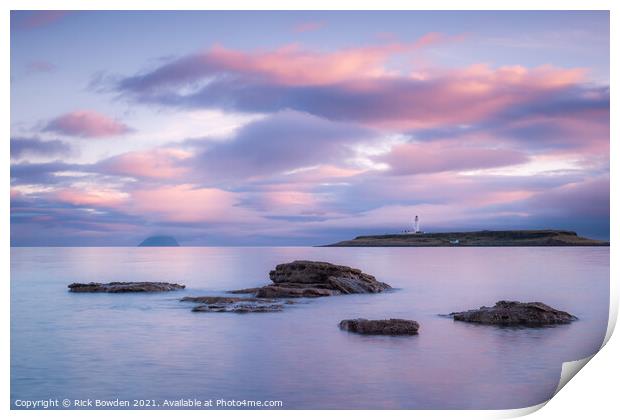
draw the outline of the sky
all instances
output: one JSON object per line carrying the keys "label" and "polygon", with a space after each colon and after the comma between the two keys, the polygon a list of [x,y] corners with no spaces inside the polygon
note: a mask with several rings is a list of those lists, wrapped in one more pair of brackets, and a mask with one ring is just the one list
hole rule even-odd
{"label": "sky", "polygon": [[361,235],[400,232],[410,229],[417,214],[423,231],[498,229],[569,229],[591,238],[609,239],[609,13],[604,11],[399,12],[15,11],[11,13],[11,245],[16,246],[131,246],[152,235],[173,235],[182,245],[241,246],[320,245]]}

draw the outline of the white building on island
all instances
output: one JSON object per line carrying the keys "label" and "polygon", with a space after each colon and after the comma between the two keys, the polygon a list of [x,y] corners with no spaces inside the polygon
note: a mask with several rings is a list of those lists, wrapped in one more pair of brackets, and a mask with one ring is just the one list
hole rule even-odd
{"label": "white building on island", "polygon": [[409,235],[416,234],[423,234],[424,232],[420,230],[420,219],[418,215],[414,216],[413,227],[412,229],[406,229],[400,232],[399,234]]}

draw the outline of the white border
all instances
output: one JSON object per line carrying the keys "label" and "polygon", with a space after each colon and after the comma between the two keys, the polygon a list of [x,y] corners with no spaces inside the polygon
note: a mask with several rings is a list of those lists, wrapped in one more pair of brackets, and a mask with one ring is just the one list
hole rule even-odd
{"label": "white border", "polygon": [[[33,0],[4,0],[4,12],[0,18],[1,48],[5,61],[0,71],[5,86],[1,119],[4,137],[0,151],[4,164],[1,168],[5,178],[1,188],[0,220],[3,243],[0,255],[0,268],[2,272],[3,307],[2,316],[2,379],[0,391],[3,411],[10,409],[10,391],[9,359],[10,304],[9,189],[10,169],[9,165],[10,109],[9,40],[10,10],[43,9],[84,10],[138,10],[147,8],[151,10],[196,10],[200,9],[221,10],[340,10],[348,8],[347,2],[330,0],[297,0],[294,5],[289,1],[263,0],[260,4],[247,0],[229,0],[225,2],[198,2],[190,0],[151,0],[147,2],[135,0],[57,0],[53,1]],[[614,338],[581,375],[579,381],[573,381],[545,408],[534,415],[539,418],[579,418],[596,413],[606,418],[617,412],[615,384],[617,384],[619,344]],[[361,0],[354,3],[357,9],[368,10],[611,10],[611,86],[618,71],[618,55],[613,48],[618,46],[618,23],[616,2],[609,0],[564,0],[560,2],[552,0],[505,0],[501,2],[480,0],[461,1],[457,0],[439,0],[419,2],[388,0],[376,1]],[[240,412],[226,411],[148,411],[117,411],[113,413],[103,411],[9,411],[9,416],[17,418],[94,418],[147,416],[156,419],[168,418],[172,415],[203,419],[207,417],[230,418],[239,416]],[[356,417],[381,415],[393,418],[409,418],[413,415],[423,418],[507,418],[533,413],[546,404],[517,410],[465,411],[408,411],[354,412]],[[610,317],[605,343],[609,340],[615,326],[618,311],[617,248],[619,228],[614,212],[618,209],[617,194],[611,194],[611,256]],[[269,419],[290,417],[309,418],[319,416],[338,417],[352,413],[341,411],[316,411],[243,411],[248,417]],[[612,90],[611,139],[618,139],[616,103],[617,95]],[[611,162],[618,162],[618,149],[613,141],[611,147]],[[612,164],[611,177],[611,190],[617,189],[616,172]],[[568,372],[586,363],[572,362],[562,370]]]}

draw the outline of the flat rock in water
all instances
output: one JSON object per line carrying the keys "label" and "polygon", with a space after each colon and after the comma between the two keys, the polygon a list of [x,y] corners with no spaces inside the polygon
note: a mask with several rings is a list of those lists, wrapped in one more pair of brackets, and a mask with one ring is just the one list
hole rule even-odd
{"label": "flat rock in water", "polygon": [[320,287],[301,287],[296,284],[282,284],[278,285],[271,285],[260,288],[256,291],[256,296],[263,298],[280,298],[319,297],[329,296],[341,294],[339,291]]}
{"label": "flat rock in water", "polygon": [[179,290],[185,288],[185,285],[162,282],[121,282],[99,283],[90,282],[92,283],[73,283],[68,286],[70,292],[83,293],[120,293],[143,292],[159,292]]}
{"label": "flat rock in water", "polygon": [[181,299],[181,301],[193,302],[205,304],[227,304],[243,302],[264,303],[272,303],[277,301],[273,299],[266,299],[251,297],[240,297],[218,296],[200,296],[196,297],[186,296]]}
{"label": "flat rock in water", "polygon": [[344,330],[355,333],[373,335],[414,335],[418,334],[419,327],[419,323],[412,320],[398,319],[376,320],[361,319],[354,319],[344,320],[340,322],[339,327]]}
{"label": "flat rock in water", "polygon": [[278,303],[270,304],[244,303],[237,303],[235,304],[221,304],[199,305],[192,309],[193,312],[222,312],[245,313],[277,312],[283,311],[283,305]]}
{"label": "flat rock in water", "polygon": [[336,265],[327,262],[305,261],[294,261],[294,262],[277,265],[269,274],[273,284],[262,287],[230,291],[233,293],[252,293],[257,297],[272,298],[322,297],[343,294],[370,293],[378,293],[392,288],[388,284],[377,281],[374,276],[364,273],[360,270],[346,266]]}
{"label": "flat rock in water", "polygon": [[238,313],[261,312],[278,312],[283,310],[285,304],[289,304],[289,302],[284,303],[273,299],[266,299],[247,297],[249,298],[237,297],[215,296],[201,296],[199,297],[185,297],[180,300],[183,301],[195,302],[201,304],[192,309],[193,312],[233,312]]}
{"label": "flat rock in water", "polygon": [[578,318],[566,312],[558,310],[540,302],[530,302],[524,303],[516,301],[499,301],[492,307],[487,307],[483,306],[478,309],[461,312],[455,312],[450,314],[454,320],[482,324],[510,326],[540,326],[556,324],[563,324],[570,323]]}

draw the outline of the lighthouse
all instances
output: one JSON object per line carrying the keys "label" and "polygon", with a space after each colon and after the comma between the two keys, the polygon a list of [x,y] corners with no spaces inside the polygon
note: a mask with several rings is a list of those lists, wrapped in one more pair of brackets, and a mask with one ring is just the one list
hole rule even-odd
{"label": "lighthouse", "polygon": [[414,233],[416,234],[420,232],[419,219],[418,215],[416,215],[414,221]]}

